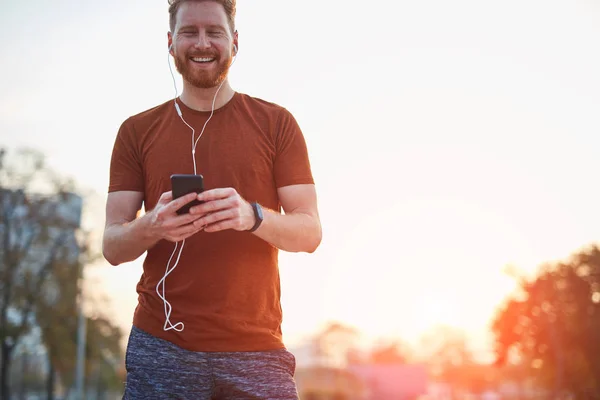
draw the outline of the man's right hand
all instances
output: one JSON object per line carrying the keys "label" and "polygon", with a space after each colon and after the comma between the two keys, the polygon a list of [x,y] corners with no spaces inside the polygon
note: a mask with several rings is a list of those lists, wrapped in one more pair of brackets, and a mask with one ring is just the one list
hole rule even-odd
{"label": "man's right hand", "polygon": [[135,191],[121,191],[108,194],[106,209],[106,224],[103,237],[103,254],[106,260],[115,265],[135,260],[162,239],[174,242],[180,241],[189,237],[203,229],[204,227],[195,227],[193,222],[205,215],[191,214],[178,215],[177,210],[197,197],[195,192],[174,200],[170,191],[163,193],[155,207],[140,218],[137,218],[137,213],[140,209],[143,202],[144,193]]}
{"label": "man's right hand", "polygon": [[186,239],[204,229],[203,225],[199,227],[194,226],[193,222],[205,215],[191,214],[187,213],[182,215],[177,214],[177,210],[196,199],[197,193],[190,193],[177,199],[173,200],[172,193],[173,192],[169,191],[162,194],[154,209],[148,213],[149,223],[149,234],[158,239],[163,239],[173,242],[177,242]]}

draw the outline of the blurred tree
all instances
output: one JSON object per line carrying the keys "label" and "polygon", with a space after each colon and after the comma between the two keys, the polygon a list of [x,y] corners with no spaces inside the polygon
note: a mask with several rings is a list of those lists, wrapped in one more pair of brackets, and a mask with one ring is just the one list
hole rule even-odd
{"label": "blurred tree", "polygon": [[87,348],[86,347],[87,370],[90,371],[94,365],[97,371],[97,385],[103,389],[111,389],[113,390],[122,388],[122,378],[119,374],[121,365],[123,358],[123,351],[121,345],[121,341],[123,337],[123,331],[107,318],[99,315],[92,318],[88,321]]}
{"label": "blurred tree", "polygon": [[[19,339],[28,333],[34,322],[36,304],[43,295],[42,288],[45,282],[52,279],[52,269],[57,260],[65,261],[74,259],[75,242],[74,237],[78,216],[72,221],[62,218],[57,208],[67,193],[57,180],[44,166],[43,157],[40,153],[29,150],[22,150],[12,159],[5,150],[0,150],[0,236],[2,243],[0,251],[0,339],[2,348],[0,370],[0,392],[3,398],[8,398],[8,374],[11,355]],[[46,196],[32,193],[31,188],[38,182],[45,182],[41,186],[55,185],[54,194],[59,196],[59,200],[50,195]]]}
{"label": "blurred tree", "polygon": [[[87,319],[86,344],[86,363],[85,367],[88,387],[95,386],[99,391],[109,390],[120,390],[122,386],[122,377],[119,375],[123,353],[121,346],[122,331],[104,316],[97,315]],[[67,322],[69,327],[65,333],[69,337],[69,341],[57,337],[52,343],[55,349],[55,357],[53,363],[63,379],[63,383],[69,387],[74,385],[75,354],[77,325],[77,318],[70,318]],[[60,351],[66,351],[68,355],[62,356]]]}
{"label": "blurred tree", "polygon": [[[42,339],[47,351],[49,363],[49,368],[46,387],[48,400],[53,399],[57,371],[62,376],[70,376],[75,366],[74,361],[76,357],[76,341],[78,306],[77,308],[78,284],[81,269],[78,263],[73,264],[61,262],[56,262],[53,269],[54,280],[45,282],[44,292],[56,294],[60,290],[60,295],[53,298],[49,301],[39,301],[36,305],[36,323],[41,327]],[[61,287],[55,287],[56,283],[61,283]]]}
{"label": "blurred tree", "polygon": [[466,335],[461,330],[448,326],[441,325],[434,328],[422,337],[421,342],[421,347],[428,350],[426,356],[428,363],[431,367],[433,375],[440,378],[451,379],[457,367],[472,364],[473,360],[472,354],[468,347],[468,341]]}
{"label": "blurred tree", "polygon": [[373,348],[370,352],[369,357],[369,363],[376,364],[405,364],[410,361],[411,358],[410,351],[407,345],[397,340],[390,343],[381,343]]}
{"label": "blurred tree", "polygon": [[423,337],[421,341],[421,346],[425,351],[425,361],[429,366],[431,375],[438,380],[451,386],[455,396],[461,397],[463,392],[479,394],[494,386],[497,374],[489,365],[483,364],[476,360],[472,351],[469,347],[469,342],[465,332],[449,326],[437,326]]}
{"label": "blurred tree", "polygon": [[330,322],[319,332],[315,336],[313,342],[313,351],[318,363],[322,365],[336,367],[343,367],[348,362],[348,358],[355,354],[355,348],[359,333],[356,329],[338,322]]}
{"label": "blurred tree", "polygon": [[[82,266],[92,261],[96,257],[90,249],[88,235],[80,229],[82,197],[76,194],[73,182],[62,178],[44,165],[44,158],[41,153],[30,150],[20,150],[11,158],[5,150],[0,150],[0,275],[0,340],[2,347],[0,381],[0,398],[9,398],[8,375],[12,352],[20,339],[29,332],[32,327],[39,326],[48,355],[50,368],[47,385],[49,400],[53,394],[56,372],[65,377],[73,376],[77,337],[78,297]],[[119,358],[121,353],[119,349],[120,333],[107,320],[100,319],[89,323],[87,352],[92,363],[99,357],[102,349],[109,349],[107,353]]]}
{"label": "blurred tree", "polygon": [[[496,339],[497,364],[512,363],[519,363],[527,367],[527,373],[537,377],[540,384],[558,394],[567,391],[579,398],[600,398],[600,250],[596,245],[575,254],[567,261],[543,265],[538,275],[532,279],[519,278],[520,291],[505,302],[495,317],[492,328]],[[516,358],[511,360],[510,353],[516,353]]]}

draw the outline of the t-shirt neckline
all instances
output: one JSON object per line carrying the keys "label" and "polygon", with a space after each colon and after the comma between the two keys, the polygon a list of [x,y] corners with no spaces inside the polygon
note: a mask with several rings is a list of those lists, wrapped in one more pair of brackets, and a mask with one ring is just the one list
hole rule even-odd
{"label": "t-shirt neckline", "polygon": [[[181,110],[183,114],[189,114],[201,116],[209,116],[211,113],[211,111],[202,111],[193,109],[189,107],[181,100],[179,95],[176,99],[177,105],[178,103]],[[226,110],[232,106],[237,100],[240,95],[236,90],[231,99],[221,107],[214,110],[214,114],[220,113]]]}

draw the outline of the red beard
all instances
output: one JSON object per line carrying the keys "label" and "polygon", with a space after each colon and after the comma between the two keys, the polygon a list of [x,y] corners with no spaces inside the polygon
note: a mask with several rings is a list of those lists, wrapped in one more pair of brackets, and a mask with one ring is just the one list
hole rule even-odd
{"label": "red beard", "polygon": [[[207,53],[201,54],[195,53],[190,55],[180,56],[174,56],[175,66],[185,81],[198,88],[212,88],[221,84],[227,76],[230,65],[231,58],[220,61],[218,53]],[[212,62],[213,63],[217,62],[216,69],[214,65],[210,70],[206,69],[194,68],[193,62],[190,58],[192,57],[206,57],[215,58],[216,61]]]}

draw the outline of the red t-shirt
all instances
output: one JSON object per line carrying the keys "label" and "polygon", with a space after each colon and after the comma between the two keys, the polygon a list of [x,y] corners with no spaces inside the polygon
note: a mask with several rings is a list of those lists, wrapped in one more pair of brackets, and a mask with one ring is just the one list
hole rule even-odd
{"label": "red t-shirt", "polygon": [[[278,266],[278,249],[250,233],[229,230],[215,233],[200,232],[187,239],[178,266],[166,279],[165,296],[174,308],[169,320],[174,324],[181,321],[186,325],[182,332],[163,330],[165,319],[164,304],[156,292],[156,285],[163,277],[175,243],[163,240],[148,250],[143,266],[143,273],[137,286],[138,302],[133,321],[135,326],[153,335],[192,351],[258,351],[282,348],[280,285]],[[196,147],[197,172],[204,177],[205,189],[232,187],[247,201],[256,202],[275,211],[281,211],[276,189],[289,185],[314,184],[305,141],[297,122],[285,108],[244,94],[237,93],[226,105],[215,111]],[[193,174],[192,147],[192,131],[179,119],[172,100],[129,118],[122,124],[115,141],[111,162],[109,191],[143,191],[145,211],[153,209],[162,193],[171,190],[170,174]],[[210,113],[192,110],[178,100],[184,118],[196,131],[197,138]]]}

